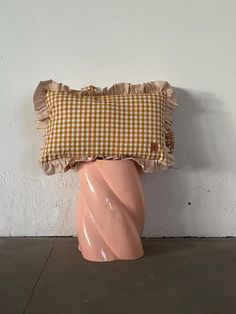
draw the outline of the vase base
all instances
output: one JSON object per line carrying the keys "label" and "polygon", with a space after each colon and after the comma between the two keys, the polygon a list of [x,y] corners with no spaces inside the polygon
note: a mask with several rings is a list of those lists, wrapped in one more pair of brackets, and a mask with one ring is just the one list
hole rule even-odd
{"label": "vase base", "polygon": [[109,262],[116,261],[121,260],[119,261],[136,260],[142,258],[144,256],[144,252],[136,256],[132,256],[124,258],[119,258],[114,255],[113,257],[105,258],[102,256],[98,257],[90,256],[92,257],[87,256],[83,253],[78,244],[78,250],[81,254],[84,259],[88,261],[95,262]]}

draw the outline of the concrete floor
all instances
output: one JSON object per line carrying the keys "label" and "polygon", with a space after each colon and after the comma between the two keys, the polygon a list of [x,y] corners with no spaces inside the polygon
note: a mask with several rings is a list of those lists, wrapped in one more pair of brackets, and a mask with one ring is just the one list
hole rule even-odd
{"label": "concrete floor", "polygon": [[41,237],[37,238],[0,238],[0,314],[21,314],[25,313],[44,314],[72,314],[77,313],[84,314],[140,314],[221,314],[236,314],[236,238],[169,238],[143,239],[145,256],[139,259],[130,261],[100,262],[91,262],[82,258],[81,254],[77,249],[77,239],[72,237],[60,237],[54,238]]}

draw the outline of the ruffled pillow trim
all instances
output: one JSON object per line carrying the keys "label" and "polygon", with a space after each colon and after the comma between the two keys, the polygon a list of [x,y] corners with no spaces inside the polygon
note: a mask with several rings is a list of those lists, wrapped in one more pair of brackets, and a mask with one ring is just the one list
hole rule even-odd
{"label": "ruffled pillow trim", "polygon": [[175,144],[174,133],[171,128],[173,121],[172,111],[179,105],[176,102],[176,96],[173,87],[166,81],[152,81],[139,84],[133,84],[125,82],[121,83],[116,83],[109,88],[107,87],[101,88],[90,85],[79,90],[73,89],[68,86],[50,79],[45,81],[40,81],[33,95],[34,108],[37,117],[36,126],[43,138],[43,142],[41,148],[43,152],[47,137],[47,130],[49,115],[45,99],[45,95],[49,90],[56,91],[62,91],[74,93],[81,96],[119,94],[139,94],[150,93],[154,94],[165,89],[167,96],[167,100],[164,109],[164,124],[166,139],[166,146],[158,148],[165,152],[159,160],[153,160],[135,157],[129,157],[118,155],[108,157],[104,157],[101,155],[87,156],[79,158],[71,157],[64,157],[46,162],[42,162],[41,158],[37,161],[47,175],[51,175],[58,173],[66,172],[70,169],[78,169],[78,168],[82,162],[93,161],[97,159],[97,158],[106,160],[113,159],[131,159],[137,162],[142,168],[144,172],[152,172],[169,168],[175,164],[175,158],[173,155]]}

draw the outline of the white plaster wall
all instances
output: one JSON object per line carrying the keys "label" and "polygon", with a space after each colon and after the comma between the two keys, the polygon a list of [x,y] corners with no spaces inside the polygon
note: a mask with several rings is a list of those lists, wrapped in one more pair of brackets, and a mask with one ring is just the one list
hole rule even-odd
{"label": "white plaster wall", "polygon": [[118,82],[140,83],[153,80],[166,80],[175,87],[179,105],[174,114],[174,129],[176,136],[176,168],[154,174],[144,174],[143,181],[148,209],[143,236],[236,236],[236,149],[235,145],[236,123],[236,80],[236,34],[236,1],[194,0],[156,1],[152,0],[88,1],[0,0],[0,73],[1,99],[0,148],[1,152],[0,167],[0,236],[51,236],[76,235],[75,224],[76,212],[75,207],[79,184],[76,172],[71,171],[63,174],[47,177],[37,163],[41,138],[35,127],[35,118],[32,96],[37,84],[41,80],[53,79],[78,89],[89,84],[103,87]]}

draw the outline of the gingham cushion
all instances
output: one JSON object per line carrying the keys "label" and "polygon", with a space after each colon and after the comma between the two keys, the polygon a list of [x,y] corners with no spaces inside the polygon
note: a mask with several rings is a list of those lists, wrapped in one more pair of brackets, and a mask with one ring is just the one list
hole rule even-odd
{"label": "gingham cushion", "polygon": [[[63,157],[67,155],[80,158],[84,156],[99,155],[106,157],[114,155],[121,155],[155,159],[160,157],[162,152],[157,149],[159,145],[164,145],[163,123],[163,105],[166,99],[166,94],[164,90],[156,94],[128,95],[104,95],[79,97],[70,93],[49,91],[46,96],[46,101],[50,115],[49,126],[49,134],[42,157],[42,162]],[[147,149],[153,147],[152,152]]]}
{"label": "gingham cushion", "polygon": [[[156,161],[156,165],[168,166],[168,158],[174,147],[174,141],[173,132],[169,127],[172,122],[166,115],[168,94],[166,89],[147,93],[109,94],[86,94],[84,95],[77,90],[54,90],[49,88],[43,92],[43,101],[46,103],[47,121],[45,137],[39,162],[44,168],[46,174],[52,174],[58,172],[64,172],[78,165],[79,161],[92,160],[99,158],[108,159],[127,158],[131,158],[139,162],[145,172],[144,166],[141,161],[145,160]],[[55,161],[66,161],[68,164],[63,167],[55,167]],[[54,170],[51,169],[54,164]]]}

